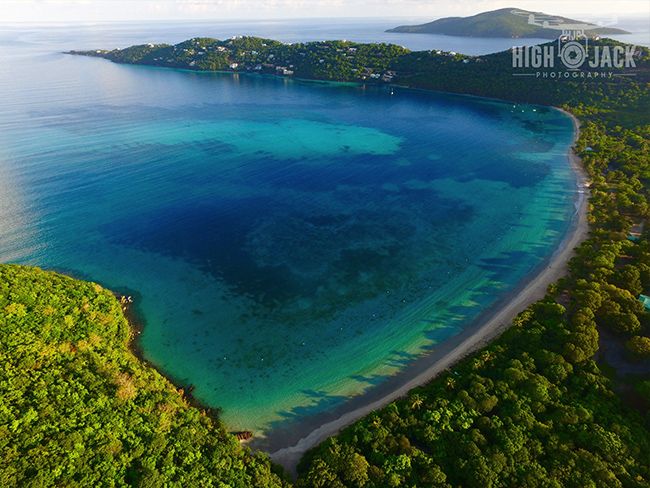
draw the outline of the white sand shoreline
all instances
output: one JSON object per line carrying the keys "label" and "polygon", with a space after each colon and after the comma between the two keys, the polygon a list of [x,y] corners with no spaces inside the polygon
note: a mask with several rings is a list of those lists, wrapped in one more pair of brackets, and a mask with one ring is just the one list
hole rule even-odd
{"label": "white sand shoreline", "polygon": [[[328,438],[335,435],[343,428],[368,415],[371,411],[379,409],[400,397],[407,395],[410,390],[433,380],[442,372],[457,363],[470,354],[482,348],[508,328],[518,313],[545,296],[548,285],[556,282],[568,273],[568,262],[574,254],[573,250],[587,237],[588,231],[587,215],[588,211],[588,187],[589,178],[580,160],[574,153],[572,146],[566,153],[572,169],[576,175],[578,187],[578,198],[576,204],[576,213],[573,219],[572,227],[545,267],[508,301],[504,305],[490,313],[462,342],[439,358],[431,365],[377,400],[357,408],[321,425],[291,447],[284,448],[269,454],[273,461],[283,466],[291,473],[295,474],[295,469],[303,453]],[[555,109],[570,117],[574,126],[574,142],[578,140],[580,123],[575,116],[562,109]]]}

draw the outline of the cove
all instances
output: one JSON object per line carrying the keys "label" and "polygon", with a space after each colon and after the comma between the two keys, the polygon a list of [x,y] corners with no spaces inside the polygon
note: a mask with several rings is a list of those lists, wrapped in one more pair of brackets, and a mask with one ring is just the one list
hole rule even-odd
{"label": "cove", "polygon": [[114,289],[133,290],[146,327],[139,341],[146,358],[179,383],[194,386],[196,399],[223,410],[222,418],[229,428],[267,436],[285,424],[327,411],[384,382],[421,355],[463,331],[482,312],[539,266],[559,245],[574,211],[575,179],[565,157],[573,135],[570,119],[551,109],[385,87],[324,84],[213,73],[194,73],[116,65],[97,59],[70,58],[53,68],[54,89],[37,93],[24,116],[18,115],[18,97],[2,117],[2,195],[1,260],[68,270]]}

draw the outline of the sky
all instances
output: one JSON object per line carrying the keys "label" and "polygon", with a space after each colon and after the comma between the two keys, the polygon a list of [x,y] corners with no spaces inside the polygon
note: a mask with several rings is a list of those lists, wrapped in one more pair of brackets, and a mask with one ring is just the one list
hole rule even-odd
{"label": "sky", "polygon": [[650,16],[650,0],[541,0],[457,0],[453,2],[446,0],[0,0],[0,22],[85,22],[108,21],[245,19],[255,20],[264,19],[362,17],[419,18],[432,20],[449,16],[466,16],[500,8],[512,7],[587,20],[614,15],[627,16],[640,13]]}

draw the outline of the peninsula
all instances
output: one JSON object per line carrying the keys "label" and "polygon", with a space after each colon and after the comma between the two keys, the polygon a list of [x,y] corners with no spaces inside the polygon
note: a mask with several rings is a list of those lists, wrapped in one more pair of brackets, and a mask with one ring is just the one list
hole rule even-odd
{"label": "peninsula", "polygon": [[[276,76],[299,79],[396,85],[544,105],[561,106],[576,97],[613,85],[622,87],[650,81],[648,66],[650,62],[649,49],[640,48],[630,52],[630,61],[623,72],[610,61],[592,66],[586,62],[581,68],[582,78],[578,80],[559,62],[544,74],[530,64],[520,68],[513,68],[513,52],[507,51],[481,56],[471,56],[439,50],[413,52],[392,44],[362,44],[345,41],[326,41],[290,44],[258,37],[236,36],[230,39],[193,38],[177,44],[144,44],[110,50],[70,51],[66,54],[104,58],[117,63],[132,64],[198,71],[219,71],[242,74]],[[601,52],[625,51],[625,44],[605,38],[590,41],[590,47]],[[558,43],[550,42],[540,47],[553,51]]]}

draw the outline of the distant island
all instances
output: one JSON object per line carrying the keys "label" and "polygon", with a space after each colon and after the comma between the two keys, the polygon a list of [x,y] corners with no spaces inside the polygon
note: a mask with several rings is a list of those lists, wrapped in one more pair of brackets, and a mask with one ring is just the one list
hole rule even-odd
{"label": "distant island", "polygon": [[[473,37],[522,38],[534,38],[555,39],[563,32],[556,27],[565,26],[586,25],[591,27],[584,32],[590,36],[597,36],[621,34],[629,34],[629,32],[621,29],[605,27],[559,16],[553,16],[538,12],[533,12],[512,8],[505,8],[486,12],[468,17],[449,17],[436,20],[425,24],[410,26],[401,26],[385,31],[389,32],[441,34],[452,36]],[[535,23],[528,23],[531,19]]]}

